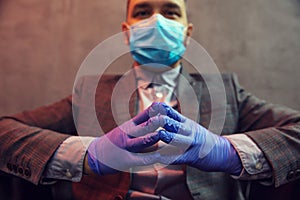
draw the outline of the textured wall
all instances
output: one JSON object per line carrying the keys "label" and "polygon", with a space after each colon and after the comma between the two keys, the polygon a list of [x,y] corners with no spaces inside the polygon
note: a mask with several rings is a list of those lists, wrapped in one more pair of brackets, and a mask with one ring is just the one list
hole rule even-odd
{"label": "textured wall", "polygon": [[[100,42],[121,30],[121,23],[125,15],[125,0],[93,1],[67,0],[1,0],[0,6],[0,115],[13,113],[25,109],[29,109],[55,101],[71,93],[75,75],[81,63],[88,53]],[[202,44],[215,61],[221,71],[237,72],[244,87],[261,98],[277,103],[286,105],[300,110],[300,92],[299,88],[300,62],[300,0],[254,0],[250,1],[240,0],[213,1],[209,0],[189,0],[190,19],[194,24],[195,28],[193,38]],[[130,61],[123,60],[121,65],[130,67]],[[122,73],[115,68],[110,73]]]}

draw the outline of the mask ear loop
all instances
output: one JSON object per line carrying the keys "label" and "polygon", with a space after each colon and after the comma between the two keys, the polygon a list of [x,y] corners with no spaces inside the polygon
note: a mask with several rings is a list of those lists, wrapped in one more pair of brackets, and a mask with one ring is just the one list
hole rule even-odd
{"label": "mask ear loop", "polygon": [[187,47],[190,43],[191,34],[193,25],[191,24],[190,23],[187,27],[186,26],[184,31],[185,33],[184,46]]}
{"label": "mask ear loop", "polygon": [[124,43],[127,45],[131,44],[130,43],[130,26],[125,22],[123,22],[122,25],[122,29],[124,36]]}
{"label": "mask ear loop", "polygon": [[184,32],[183,37],[184,37],[183,42],[183,43],[186,48],[189,43],[188,34],[187,29],[188,31],[188,27],[184,27],[183,34]]}

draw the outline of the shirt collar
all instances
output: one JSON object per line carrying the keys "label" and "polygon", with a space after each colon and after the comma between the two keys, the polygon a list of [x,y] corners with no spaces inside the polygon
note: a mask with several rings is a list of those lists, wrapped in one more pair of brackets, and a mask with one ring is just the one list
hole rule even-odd
{"label": "shirt collar", "polygon": [[156,72],[148,70],[140,66],[134,66],[134,70],[136,75],[137,84],[138,88],[142,88],[144,89],[151,83],[155,83],[163,85],[167,85],[168,87],[175,88],[181,69],[181,64],[179,64],[179,65],[169,70],[164,71],[160,72]]}

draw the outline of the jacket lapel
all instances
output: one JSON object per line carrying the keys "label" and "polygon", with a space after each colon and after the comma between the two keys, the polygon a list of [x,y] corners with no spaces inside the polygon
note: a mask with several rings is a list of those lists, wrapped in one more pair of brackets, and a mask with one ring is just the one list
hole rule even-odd
{"label": "jacket lapel", "polygon": [[178,100],[181,113],[185,116],[195,121],[200,122],[200,112],[199,114],[200,108],[200,103],[202,91],[202,82],[196,80],[192,77],[184,70],[183,69],[178,81],[178,87],[175,94]]}
{"label": "jacket lapel", "polygon": [[134,116],[136,115],[137,109],[137,87],[133,70],[131,70],[120,78],[116,84],[112,92],[112,96],[111,103],[112,107],[111,109],[113,114],[113,118],[116,122],[119,125],[129,120]]}

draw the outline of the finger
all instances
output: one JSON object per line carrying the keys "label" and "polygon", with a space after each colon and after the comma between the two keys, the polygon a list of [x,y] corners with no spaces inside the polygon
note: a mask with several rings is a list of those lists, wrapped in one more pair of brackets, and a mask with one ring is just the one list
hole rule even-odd
{"label": "finger", "polygon": [[157,143],[159,140],[160,139],[159,136],[158,132],[154,132],[154,133],[147,134],[146,136],[129,139],[127,142],[126,148],[128,151],[135,152],[140,152],[146,148],[147,148]]}
{"label": "finger", "polygon": [[151,133],[155,131],[160,128],[165,128],[170,131],[175,132],[177,132],[179,129],[180,123],[166,116],[158,115],[150,118],[145,122],[136,126],[130,126],[130,129],[124,130],[126,129],[122,129],[132,137],[139,137],[149,133]]}
{"label": "finger", "polygon": [[128,133],[130,136],[135,137],[139,137],[152,132],[156,131],[157,129],[162,128],[166,129],[168,131],[184,135],[190,135],[191,131],[190,131],[189,127],[184,127],[183,124],[167,116],[159,115],[149,119],[148,121],[141,124],[137,126],[132,128],[125,133]]}
{"label": "finger", "polygon": [[149,119],[148,121],[138,126],[134,129],[137,134],[137,135],[141,136],[142,133],[149,133],[154,131],[158,129],[159,128],[163,128],[167,130],[168,131],[184,135],[189,135],[191,131],[190,131],[189,127],[184,127],[184,124],[181,123],[167,116],[159,115]]}
{"label": "finger", "polygon": [[123,129],[123,131],[127,133],[129,136],[130,137],[140,137],[152,132],[156,131],[156,130],[164,125],[164,119],[163,119],[158,116],[154,116],[156,117],[149,118],[148,121],[142,123],[138,125],[132,126],[130,126],[130,129]]}
{"label": "finger", "polygon": [[161,104],[162,103],[157,102],[153,102],[149,107],[142,112],[140,113],[132,119],[135,124],[137,125],[147,121],[148,120],[152,117],[155,116],[160,113],[160,112],[163,108]]}
{"label": "finger", "polygon": [[148,120],[152,117],[161,114],[159,115],[164,115],[169,117],[177,121],[182,122],[185,120],[185,117],[178,112],[174,109],[166,104],[161,102],[153,102],[149,107],[139,114],[133,118],[134,123],[137,125],[147,121]]}
{"label": "finger", "polygon": [[182,124],[179,122],[167,116],[160,116],[162,122],[164,123],[162,127],[168,131],[175,133],[179,133],[179,132],[181,129]]}
{"label": "finger", "polygon": [[194,138],[190,136],[186,136],[178,134],[164,130],[160,130],[158,133],[159,137],[159,139],[166,143],[176,147],[180,149],[185,151],[187,149],[192,145]]}
{"label": "finger", "polygon": [[186,118],[177,111],[171,107],[164,103],[161,103],[160,108],[159,106],[160,110],[160,114],[165,115],[179,122],[184,122]]}
{"label": "finger", "polygon": [[172,141],[175,136],[175,133],[164,131],[166,130],[160,130],[158,133],[160,140],[161,140],[166,143],[168,144]]}

